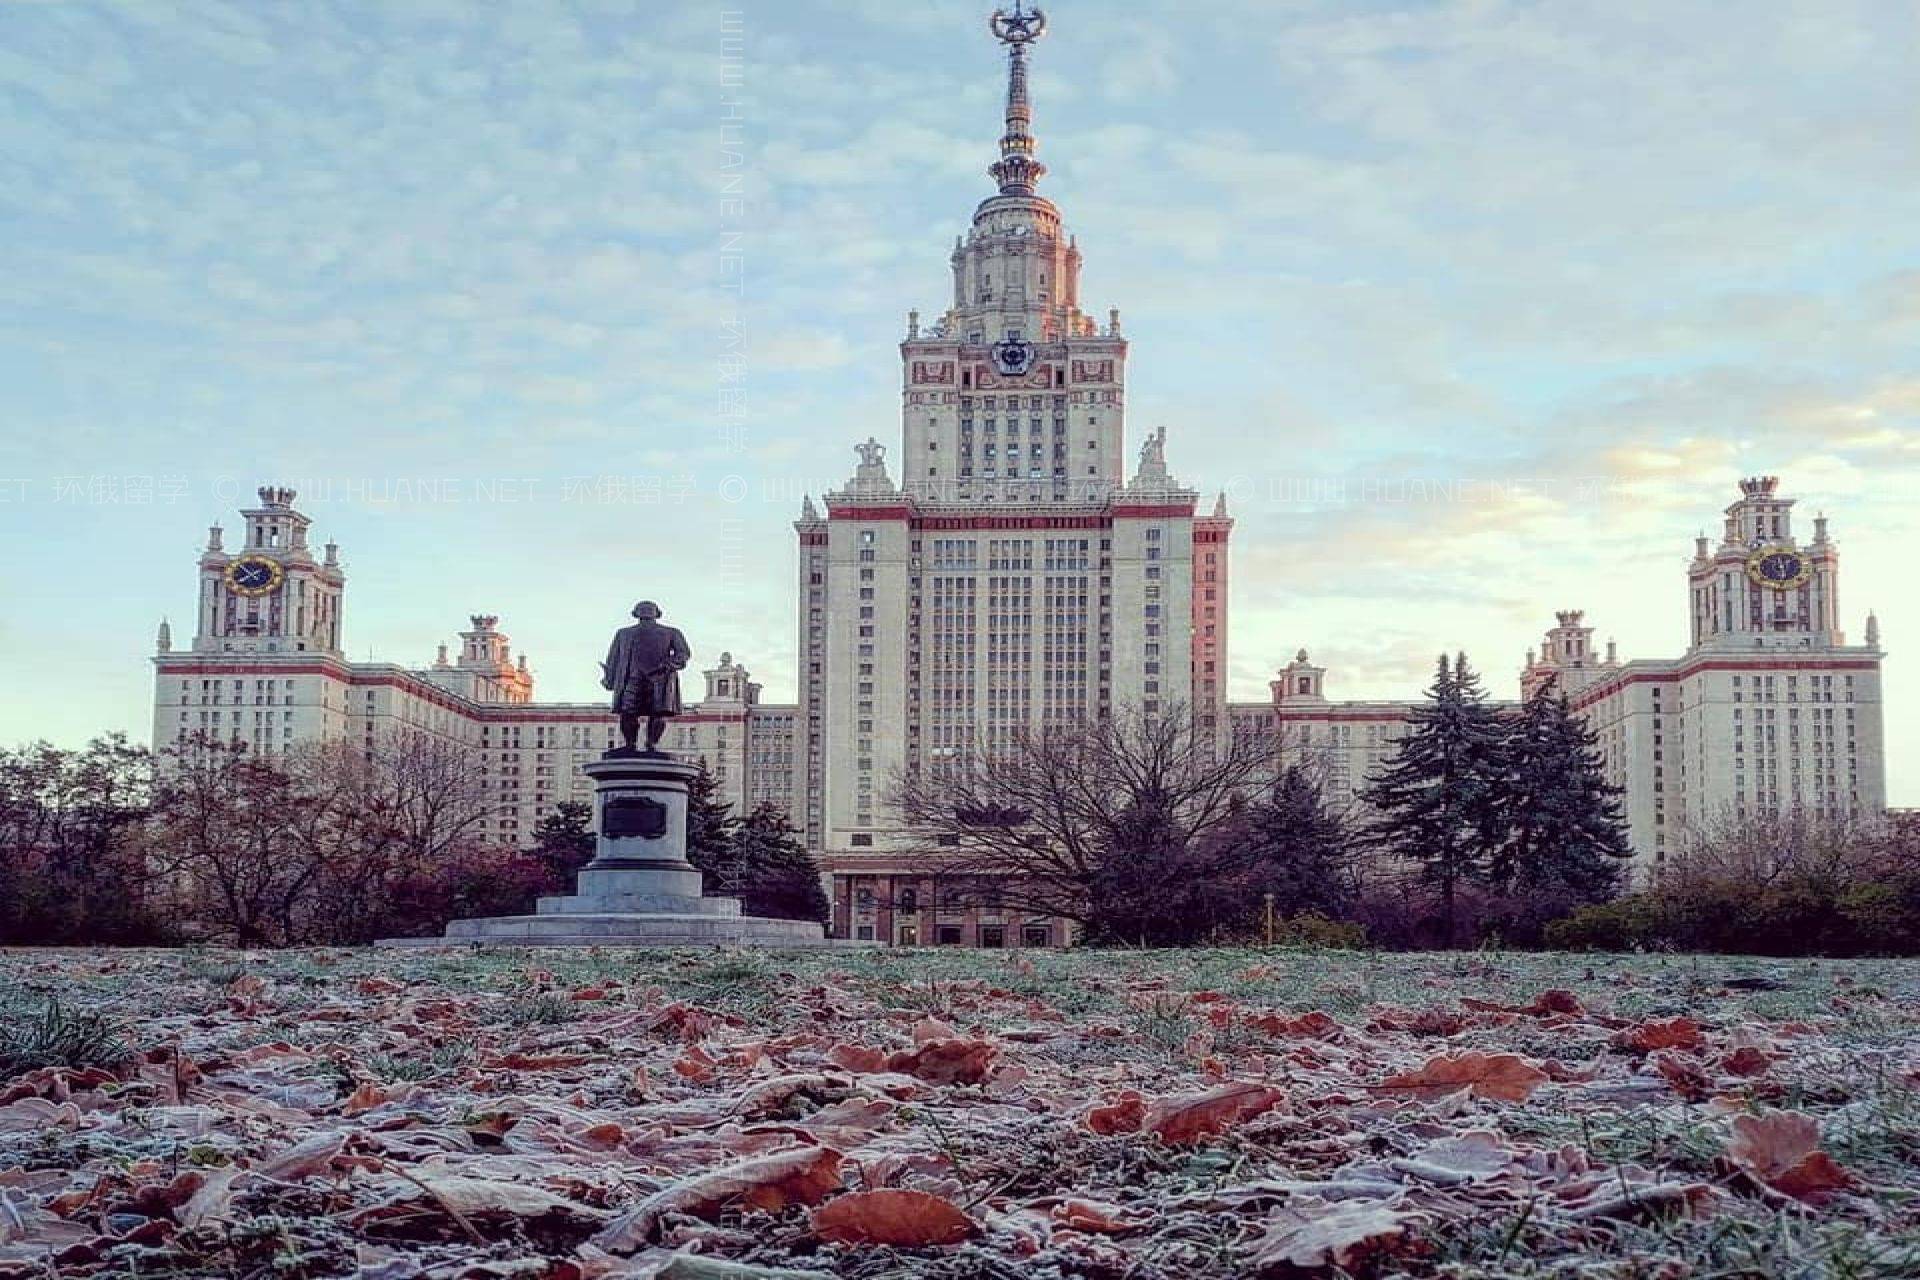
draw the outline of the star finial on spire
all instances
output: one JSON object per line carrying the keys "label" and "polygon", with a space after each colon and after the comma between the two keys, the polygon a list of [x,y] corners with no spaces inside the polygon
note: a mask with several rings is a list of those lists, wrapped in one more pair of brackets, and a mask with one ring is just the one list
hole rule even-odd
{"label": "star finial on spire", "polygon": [[1045,36],[1047,18],[1039,8],[1027,9],[1023,0],[1017,0],[1011,10],[997,9],[989,16],[989,31],[1008,48],[1009,76],[1005,118],[1006,130],[1000,142],[1001,158],[988,169],[1003,195],[1032,196],[1037,182],[1047,169],[1034,156],[1035,140],[1031,132],[1031,107],[1028,90],[1026,54],[1027,46]]}

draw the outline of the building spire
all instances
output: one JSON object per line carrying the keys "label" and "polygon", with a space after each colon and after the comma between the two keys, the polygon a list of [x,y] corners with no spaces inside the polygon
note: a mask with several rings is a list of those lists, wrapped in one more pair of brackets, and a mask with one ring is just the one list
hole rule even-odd
{"label": "building spire", "polygon": [[1016,0],[1011,10],[996,9],[989,19],[989,28],[995,37],[1008,47],[1009,67],[1004,134],[1000,141],[1000,159],[987,170],[999,185],[1002,196],[1034,196],[1037,182],[1047,169],[1034,156],[1035,140],[1031,132],[1031,106],[1028,87],[1027,46],[1044,36],[1047,24],[1044,13],[1036,7],[1028,11],[1023,0]]}

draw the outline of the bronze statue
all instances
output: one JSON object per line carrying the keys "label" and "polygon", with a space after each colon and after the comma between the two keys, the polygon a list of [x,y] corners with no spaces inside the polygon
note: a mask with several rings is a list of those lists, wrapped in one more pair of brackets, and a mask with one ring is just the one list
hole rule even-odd
{"label": "bronze statue", "polygon": [[690,659],[690,649],[680,630],[660,623],[661,609],[652,601],[641,601],[631,610],[638,622],[615,632],[603,670],[602,686],[612,692],[611,708],[618,716],[624,745],[617,753],[635,755],[640,720],[644,717],[647,725],[645,753],[659,755],[658,744],[669,718],[683,713],[678,673]]}

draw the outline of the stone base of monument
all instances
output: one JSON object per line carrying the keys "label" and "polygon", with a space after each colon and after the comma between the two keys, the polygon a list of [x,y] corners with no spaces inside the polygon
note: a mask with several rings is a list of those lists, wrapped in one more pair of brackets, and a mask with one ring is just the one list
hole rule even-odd
{"label": "stone base of monument", "polygon": [[697,768],[660,753],[611,753],[582,767],[594,781],[595,857],[577,876],[574,894],[539,898],[534,914],[462,920],[450,923],[443,938],[384,939],[377,945],[391,947],[505,946],[743,946],[776,947],[866,946],[826,938],[821,924],[743,915],[738,898],[702,896],[702,875],[685,858],[688,785]]}

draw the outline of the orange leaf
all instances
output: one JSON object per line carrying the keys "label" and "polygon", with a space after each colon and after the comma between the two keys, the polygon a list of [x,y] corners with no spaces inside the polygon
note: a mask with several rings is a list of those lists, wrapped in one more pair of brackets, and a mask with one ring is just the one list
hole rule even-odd
{"label": "orange leaf", "polygon": [[906,1247],[918,1247],[956,1243],[972,1234],[976,1225],[958,1207],[938,1196],[917,1190],[883,1189],[845,1194],[811,1213],[810,1220],[815,1233],[824,1241],[848,1244],[879,1244]]}
{"label": "orange leaf", "polygon": [[586,1064],[595,1060],[591,1055],[566,1054],[560,1055],[533,1055],[516,1052],[510,1052],[488,1060],[485,1065],[494,1068],[520,1070],[545,1070],[572,1067]]}
{"label": "orange leaf", "polygon": [[1143,1127],[1171,1145],[1188,1145],[1218,1134],[1235,1125],[1272,1109],[1285,1101],[1284,1093],[1271,1087],[1245,1082],[1236,1082],[1197,1094],[1179,1095],[1161,1099],[1148,1108],[1143,1120]]}
{"label": "orange leaf", "polygon": [[896,1052],[888,1057],[888,1069],[913,1075],[933,1083],[978,1083],[987,1078],[999,1049],[991,1041],[953,1038],[929,1040],[914,1050]]}
{"label": "orange leaf", "polygon": [[842,1042],[838,1042],[830,1047],[826,1055],[829,1062],[842,1069],[858,1073],[879,1073],[887,1070],[887,1054],[881,1050]]}
{"label": "orange leaf", "polygon": [[1576,1016],[1585,1012],[1583,1004],[1573,992],[1562,989],[1550,989],[1540,993],[1525,1011],[1535,1016],[1564,1015]]}
{"label": "orange leaf", "polygon": [[1511,1102],[1524,1102],[1538,1085],[1547,1081],[1547,1074],[1514,1054],[1490,1054],[1472,1051],[1455,1055],[1442,1055],[1431,1058],[1420,1070],[1393,1075],[1379,1087],[1385,1090],[1409,1092],[1424,1100],[1434,1100],[1464,1091],[1479,1097]]}
{"label": "orange leaf", "polygon": [[1772,1188],[1799,1199],[1816,1200],[1829,1192],[1855,1186],[1856,1180],[1819,1147],[1818,1123],[1810,1116],[1790,1111],[1771,1111],[1758,1115],[1735,1116],[1726,1154]]}
{"label": "orange leaf", "polygon": [[1341,1030],[1340,1024],[1329,1015],[1321,1011],[1313,1011],[1297,1017],[1271,1012],[1244,1016],[1246,1024],[1268,1035],[1277,1036],[1285,1035],[1325,1039],[1331,1038]]}
{"label": "orange leaf", "polygon": [[673,1185],[651,1195],[608,1226],[593,1242],[599,1247],[613,1253],[632,1253],[653,1239],[662,1220],[671,1213],[711,1220],[726,1208],[737,1206],[777,1212],[791,1205],[817,1205],[841,1185],[841,1152],[827,1147],[799,1147],[745,1159]]}
{"label": "orange leaf", "polygon": [[1138,1228],[1142,1222],[1128,1216],[1127,1211],[1116,1205],[1082,1199],[1068,1198],[1052,1206],[1049,1216],[1054,1223],[1068,1229],[1101,1234],[1121,1234]]}
{"label": "orange leaf", "polygon": [[1698,1022],[1688,1017],[1676,1017],[1671,1019],[1647,1021],[1623,1030],[1616,1035],[1614,1041],[1617,1046],[1644,1053],[1664,1049],[1684,1049],[1695,1050],[1704,1046],[1704,1040]]}
{"label": "orange leaf", "polygon": [[1765,1073],[1771,1065],[1772,1058],[1760,1048],[1749,1045],[1737,1048],[1723,1057],[1719,1065],[1722,1070],[1732,1075],[1744,1077],[1758,1076]]}
{"label": "orange leaf", "polygon": [[673,1071],[684,1078],[696,1082],[707,1082],[714,1078],[717,1061],[697,1042],[687,1046],[679,1057],[670,1065]]}
{"label": "orange leaf", "polygon": [[1652,1056],[1651,1060],[1654,1067],[1680,1097],[1693,1102],[1705,1101],[1713,1092],[1716,1081],[1698,1063],[1669,1052],[1661,1052]]}
{"label": "orange leaf", "polygon": [[1139,1131],[1147,1110],[1143,1096],[1134,1090],[1123,1090],[1113,1102],[1091,1108],[1085,1116],[1087,1127],[1094,1133],[1104,1135]]}

